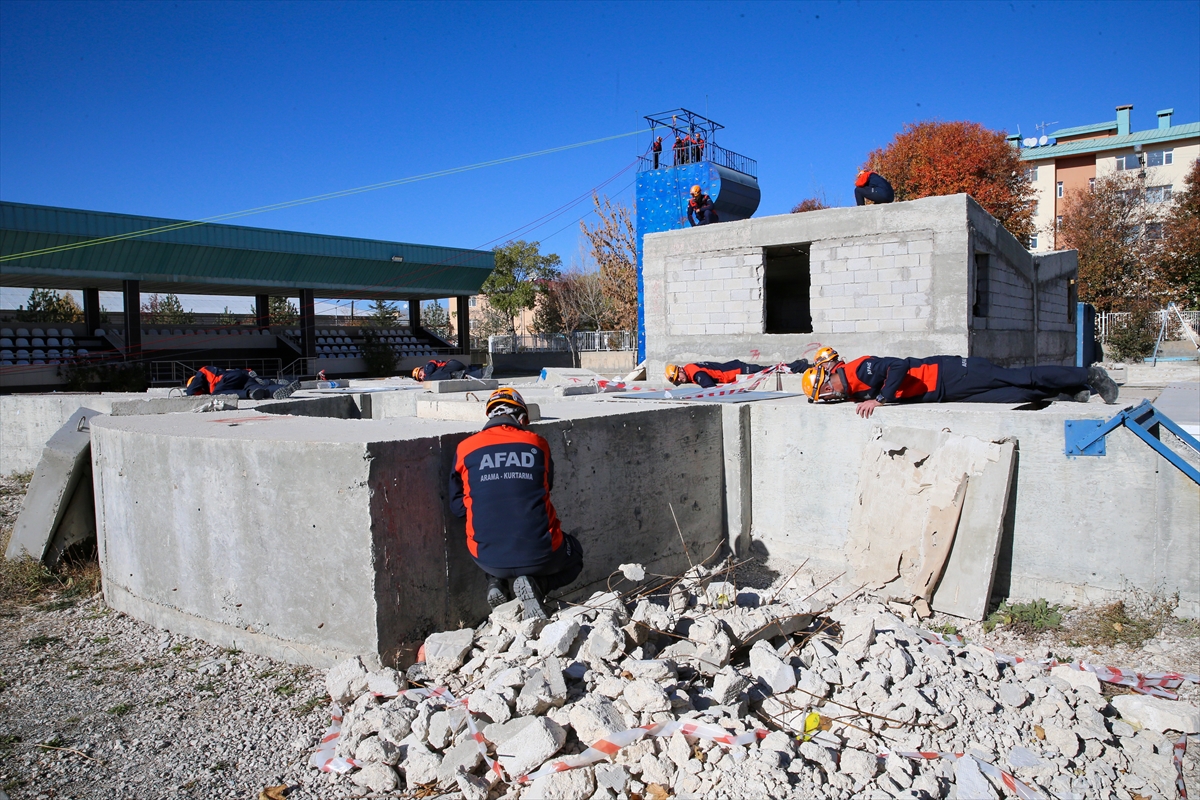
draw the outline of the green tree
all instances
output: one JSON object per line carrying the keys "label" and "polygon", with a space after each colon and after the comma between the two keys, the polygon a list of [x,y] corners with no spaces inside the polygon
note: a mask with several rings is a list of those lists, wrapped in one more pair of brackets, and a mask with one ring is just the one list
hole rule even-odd
{"label": "green tree", "polygon": [[[232,327],[242,324],[243,319],[240,317],[227,306],[225,306],[223,312],[217,317],[217,325],[221,327]],[[252,318],[254,315],[253,310],[250,314]]]}
{"label": "green tree", "polygon": [[399,324],[399,312],[395,303],[379,298],[373,302],[368,319],[371,324],[379,328],[388,328]]}
{"label": "green tree", "polygon": [[18,319],[28,322],[51,322],[68,323],[83,322],[84,316],[82,310],[70,294],[60,295],[57,291],[46,289],[33,289],[26,305],[18,308]]}
{"label": "green tree", "polygon": [[297,307],[289,297],[279,296],[270,296],[269,301],[269,312],[271,323],[275,325],[294,325],[298,321],[299,315]]}
{"label": "green tree", "polygon": [[184,310],[178,297],[171,293],[162,296],[156,293],[151,295],[142,303],[141,310],[147,323],[169,325],[185,324],[189,325],[194,323],[194,315]]}
{"label": "green tree", "polygon": [[439,301],[426,301],[421,308],[421,327],[446,341],[450,341],[451,327],[448,311]]}
{"label": "green tree", "polygon": [[372,324],[368,324],[361,329],[363,337],[362,354],[366,367],[367,374],[372,377],[388,377],[396,374],[396,355],[390,344],[386,343],[379,329]]}
{"label": "green tree", "polygon": [[509,319],[509,333],[516,334],[516,320],[522,312],[535,308],[538,298],[545,290],[545,283],[558,277],[562,260],[555,254],[544,255],[540,254],[540,243],[519,240],[494,248],[496,267],[483,284],[482,291],[487,297],[490,305]]}

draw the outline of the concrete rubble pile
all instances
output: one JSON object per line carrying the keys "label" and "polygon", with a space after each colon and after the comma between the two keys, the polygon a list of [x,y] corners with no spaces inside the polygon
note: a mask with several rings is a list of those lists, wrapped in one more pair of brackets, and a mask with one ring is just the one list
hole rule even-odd
{"label": "concrete rubble pile", "polygon": [[[330,669],[326,688],[345,712],[335,754],[353,759],[360,768],[332,782],[352,781],[358,794],[428,788],[473,800],[512,798],[744,797],[995,798],[1012,796],[988,765],[1007,771],[1047,798],[1175,798],[1177,774],[1172,748],[1180,733],[1200,733],[1200,713],[1188,703],[1132,694],[1107,700],[1095,675],[1061,666],[1049,672],[1036,663],[998,664],[994,653],[975,645],[949,646],[924,640],[906,606],[857,597],[838,604],[832,591],[813,595],[812,579],[800,575],[777,594],[737,589],[722,572],[695,567],[661,597],[599,592],[580,605],[566,605],[548,620],[521,620],[519,601],[499,607],[481,627],[434,634],[425,641],[425,660],[403,674],[390,670],[368,672],[357,657]],[[730,747],[682,733],[640,738],[597,764],[518,780],[557,758],[567,757],[630,728],[674,719],[718,726],[735,735],[765,728],[751,745]],[[506,777],[490,772],[467,724],[467,710],[453,698],[465,700],[490,756],[500,761]],[[445,687],[453,697],[396,696],[407,686]],[[961,758],[912,759],[898,753],[917,750],[968,754]]]}

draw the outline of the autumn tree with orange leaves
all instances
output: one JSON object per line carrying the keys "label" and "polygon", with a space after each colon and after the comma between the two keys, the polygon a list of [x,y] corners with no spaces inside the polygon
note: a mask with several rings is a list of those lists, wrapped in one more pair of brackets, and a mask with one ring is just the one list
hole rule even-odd
{"label": "autumn tree with orange leaves", "polygon": [[1033,214],[1035,193],[1030,182],[1025,176],[1018,149],[1008,143],[1005,132],[989,130],[978,123],[925,121],[909,124],[886,146],[870,153],[864,167],[880,174],[892,184],[896,201],[965,193],[969,194],[1021,242],[1026,242],[1034,232]]}

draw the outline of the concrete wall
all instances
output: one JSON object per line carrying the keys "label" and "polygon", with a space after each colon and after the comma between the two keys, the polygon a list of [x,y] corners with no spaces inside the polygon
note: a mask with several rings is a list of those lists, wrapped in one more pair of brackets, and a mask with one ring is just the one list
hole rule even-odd
{"label": "concrete wall", "polygon": [[579,353],[580,367],[604,374],[610,373],[623,375],[629,373],[636,365],[636,351],[584,351]]}
{"label": "concrete wall", "polygon": [[[1035,284],[1046,291],[1073,270],[1073,254],[1053,254],[1044,261],[1052,277],[1040,276],[1034,258],[968,195],[954,195],[886,205],[832,209],[762,218],[648,235],[644,242],[645,313],[650,374],[658,374],[664,362],[741,358],[758,362],[789,361],[800,356],[813,341],[833,346],[848,359],[866,354],[903,356],[943,354],[988,355],[1007,365],[1033,362],[1040,341],[1048,348],[1044,361],[1063,361],[1064,347],[1075,341],[1046,326],[1041,337],[1034,334]],[[798,245],[809,247],[811,333],[766,333],[764,249]],[[983,320],[971,316],[976,291],[975,253],[987,253],[995,275],[995,314]]]}
{"label": "concrete wall", "polygon": [[1124,428],[1107,437],[1107,456],[1069,459],[1064,455],[1064,419],[1109,418],[1116,408],[1099,404],[1057,404],[1040,411],[1013,411],[1005,407],[962,404],[898,406],[878,409],[869,421],[857,417],[851,404],[820,406],[796,400],[751,403],[753,478],[753,534],[773,553],[795,561],[805,559],[838,572],[846,568],[845,549],[852,501],[865,445],[876,426],[892,425],[950,431],[990,440],[1012,437],[1017,441],[1016,485],[1012,495],[995,588],[996,594],[1077,604],[1112,597],[1128,583],[1139,588],[1181,592],[1181,611],[1193,617],[1200,614],[1200,488]]}
{"label": "concrete wall", "polygon": [[[463,522],[449,514],[446,481],[456,445],[481,424],[427,419],[350,420],[288,417],[242,411],[225,413],[98,418],[93,425],[93,462],[98,536],[106,599],[113,607],[155,624],[218,643],[293,661],[326,665],[347,654],[373,652],[388,661],[405,661],[428,632],[475,623],[486,613],[484,577],[467,555]],[[556,465],[554,500],[565,530],[578,535],[586,552],[583,587],[600,587],[620,562],[641,561],[655,572],[671,573],[688,567],[675,517],[694,559],[707,557],[724,538],[724,476],[720,408],[589,404],[588,414],[533,425],[549,441]]]}
{"label": "concrete wall", "polygon": [[32,471],[39,461],[46,442],[79,408],[86,407],[105,414],[110,412],[114,401],[146,399],[146,395],[142,393],[54,393],[48,394],[0,395],[0,475]]}

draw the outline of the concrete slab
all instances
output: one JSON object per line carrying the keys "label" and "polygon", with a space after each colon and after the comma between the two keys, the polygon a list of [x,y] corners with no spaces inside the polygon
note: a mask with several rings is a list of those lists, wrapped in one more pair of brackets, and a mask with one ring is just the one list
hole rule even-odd
{"label": "concrete slab", "polygon": [[424,389],[438,394],[481,391],[492,391],[499,387],[499,381],[492,379],[463,379],[459,380],[426,381],[422,383]]}
{"label": "concrete slab", "polygon": [[46,394],[20,394],[0,395],[0,460],[0,474],[7,475],[34,470],[50,437],[64,425],[78,408],[87,407],[101,413],[109,413],[114,400],[145,399],[147,395],[140,393],[54,393]]}
{"label": "concrete slab", "polygon": [[1194,437],[1200,437],[1200,382],[1170,384],[1152,401],[1157,409]]}
{"label": "concrete slab", "polygon": [[140,400],[122,400],[114,401],[110,413],[114,416],[206,411],[223,411],[236,410],[239,406],[239,398],[235,395],[228,395],[181,397],[156,397]]}
{"label": "concrete slab", "polygon": [[593,383],[603,377],[591,369],[559,367],[546,367],[541,370],[539,378],[540,383],[558,386]]}
{"label": "concrete slab", "polygon": [[[40,561],[48,559],[51,567],[68,547],[94,535],[94,522],[90,512],[90,424],[99,413],[90,409],[80,407],[47,442],[26,494],[23,508],[14,527],[5,557],[11,560],[28,556]],[[67,524],[58,543],[60,523],[65,520]]]}

